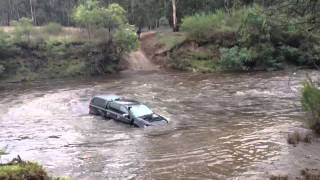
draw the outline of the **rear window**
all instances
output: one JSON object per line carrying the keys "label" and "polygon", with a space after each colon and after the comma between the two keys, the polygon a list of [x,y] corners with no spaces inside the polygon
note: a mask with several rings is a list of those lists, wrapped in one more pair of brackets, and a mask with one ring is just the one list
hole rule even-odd
{"label": "rear window", "polygon": [[100,107],[105,108],[107,103],[106,100],[98,98],[94,98],[93,100],[93,104]]}

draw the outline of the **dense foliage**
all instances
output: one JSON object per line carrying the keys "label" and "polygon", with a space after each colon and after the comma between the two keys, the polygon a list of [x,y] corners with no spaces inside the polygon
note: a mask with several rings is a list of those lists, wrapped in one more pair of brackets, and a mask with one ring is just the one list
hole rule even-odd
{"label": "dense foliage", "polygon": [[[288,64],[303,66],[315,67],[320,64],[320,50],[319,52],[320,43],[319,32],[306,29],[306,27],[311,27],[315,24],[309,24],[305,25],[297,22],[296,17],[291,17],[284,12],[280,16],[278,11],[275,15],[272,10],[256,5],[243,7],[235,8],[228,12],[221,9],[209,14],[200,14],[185,17],[182,21],[181,30],[187,33],[187,37],[189,41],[194,41],[200,46],[208,44],[214,44],[220,46],[220,62],[212,61],[212,63],[216,63],[219,67],[218,69],[227,70],[274,70],[283,68],[283,65]],[[307,19],[310,15],[309,13],[308,17],[300,16],[300,19]]]}
{"label": "dense foliage", "polygon": [[[176,1],[177,15],[178,22],[180,23],[182,18],[199,13],[208,13],[213,12],[218,9],[224,9],[229,12],[233,8],[238,8],[242,6],[247,6],[253,3],[257,3],[272,10],[272,14],[287,13],[301,23],[309,23],[309,29],[317,29],[319,22],[318,18],[319,16],[320,2],[312,0],[301,0],[297,1],[287,0],[282,1],[272,0],[267,1],[263,0],[181,0]],[[12,21],[20,19],[22,17],[28,17],[33,20],[34,25],[43,25],[52,22],[56,22],[65,26],[71,26],[75,23],[72,19],[72,10],[80,4],[86,1],[82,0],[48,0],[44,1],[34,0],[0,0],[0,24],[5,25],[9,25]],[[168,22],[172,25],[172,11],[171,0],[99,0],[103,6],[108,6],[109,4],[116,3],[122,6],[127,12],[127,16],[130,23],[141,27],[147,27],[152,28],[157,27],[164,22]],[[309,16],[306,18],[301,18],[301,16]]]}
{"label": "dense foliage", "polygon": [[[34,0],[0,0],[0,24],[6,25],[10,24],[11,21],[20,19],[22,17],[30,17],[33,21],[35,25],[43,25],[52,22],[57,22],[63,25],[68,26],[74,25],[72,18],[72,9],[85,1],[81,0],[48,0],[44,1]],[[127,11],[130,24],[135,24],[136,26],[153,27],[158,27],[160,24],[160,20],[162,17],[162,22],[167,21],[163,19],[171,20],[171,0],[99,0],[102,4],[107,6],[110,4],[115,3],[119,4]],[[199,1],[189,0],[177,1],[178,17],[178,21],[184,16],[204,11],[208,12],[217,8],[221,8],[224,4],[224,0],[213,1],[211,0],[203,0]]]}

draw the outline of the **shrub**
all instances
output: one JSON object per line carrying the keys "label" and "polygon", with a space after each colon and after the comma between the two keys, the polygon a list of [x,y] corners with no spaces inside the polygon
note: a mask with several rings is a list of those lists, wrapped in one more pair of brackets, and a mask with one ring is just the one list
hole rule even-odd
{"label": "shrub", "polygon": [[185,52],[182,50],[173,51],[173,52],[174,53],[170,54],[170,61],[169,66],[172,68],[179,70],[190,70],[191,64],[191,60],[187,57]]}
{"label": "shrub", "polygon": [[245,48],[240,48],[237,46],[234,47],[229,49],[225,48],[223,48],[220,50],[221,56],[219,63],[219,67],[223,70],[249,70],[255,63],[255,59],[256,55],[255,52],[249,49]]}
{"label": "shrub", "polygon": [[249,46],[251,46],[257,43],[265,42],[269,40],[268,39],[269,30],[266,15],[264,14],[263,9],[259,6],[254,6],[253,8],[249,8],[248,7],[247,12],[243,12],[246,14],[243,23],[241,27],[241,41],[244,45]]}
{"label": "shrub", "polygon": [[311,129],[313,129],[315,132],[320,133],[320,89],[316,87],[314,83],[310,79],[304,83],[304,86],[302,94],[302,98],[301,102],[303,107],[306,112],[308,112],[309,117],[308,119],[308,123]]}
{"label": "shrub", "polygon": [[274,70],[278,70],[283,68],[283,66],[284,58],[280,55],[277,52],[273,45],[269,43],[260,43],[262,44],[258,44],[252,48],[256,53],[256,64],[255,62],[256,68],[270,71]]}
{"label": "shrub", "polygon": [[[232,32],[237,33],[244,23],[248,16],[253,18],[248,18],[249,20],[254,19],[253,15],[255,14],[262,13],[260,6],[254,6],[252,7],[246,7],[239,9],[235,10],[230,14],[225,13],[225,11],[221,9],[212,14],[197,14],[193,16],[189,16],[182,19],[181,29],[187,33],[189,39],[194,40],[201,42],[206,42],[214,38],[217,34],[221,34],[221,32],[228,33]],[[247,24],[252,24],[251,21]],[[248,30],[251,30],[251,26]]]}
{"label": "shrub", "polygon": [[69,63],[69,64],[64,73],[64,76],[70,76],[68,77],[73,76],[82,75],[86,74],[86,66],[85,62],[81,62],[81,61],[79,62]]}
{"label": "shrub", "polygon": [[129,52],[138,48],[139,44],[137,35],[133,28],[132,27],[127,25],[117,30],[115,34],[114,35],[114,40],[118,48],[118,53],[121,54],[127,52]]}
{"label": "shrub", "polygon": [[22,18],[12,24],[15,26],[14,33],[14,38],[16,42],[26,41],[30,41],[30,36],[31,32],[33,29],[32,20],[28,18]]}
{"label": "shrub", "polygon": [[43,167],[35,163],[27,162],[23,163],[21,163],[13,165],[4,165],[0,166],[0,179],[19,179],[23,180],[32,179],[50,179]]}
{"label": "shrub", "polygon": [[299,64],[304,65],[312,66],[317,68],[320,63],[320,46],[316,45],[312,45],[311,47],[302,47],[301,50],[302,53],[301,56],[299,56],[297,60]]}
{"label": "shrub", "polygon": [[2,76],[5,70],[5,67],[4,66],[0,64],[0,78]]}
{"label": "shrub", "polygon": [[9,43],[9,35],[2,30],[0,30],[0,51],[2,51],[6,49]]}
{"label": "shrub", "polygon": [[56,35],[62,32],[62,26],[60,24],[52,22],[51,22],[45,26],[43,30],[44,30],[45,33]]}
{"label": "shrub", "polygon": [[0,58],[7,55],[10,52],[8,52],[10,49],[11,43],[9,38],[11,37],[6,33],[4,31],[0,30]]}
{"label": "shrub", "polygon": [[287,140],[288,144],[294,145],[295,146],[301,142],[307,143],[311,143],[312,141],[312,134],[300,132],[299,131],[295,131],[292,133],[288,134]]}
{"label": "shrub", "polygon": [[216,13],[212,14],[204,15],[206,14],[197,14],[193,16],[190,16],[183,18],[181,26],[182,31],[183,31],[187,32],[188,38],[192,40],[195,40],[201,42],[205,42],[209,40],[213,35],[213,33],[221,30],[226,17],[227,17],[223,10],[217,10]]}
{"label": "shrub", "polygon": [[159,25],[161,26],[165,26],[163,27],[169,26],[169,22],[168,19],[164,16],[159,19]]}

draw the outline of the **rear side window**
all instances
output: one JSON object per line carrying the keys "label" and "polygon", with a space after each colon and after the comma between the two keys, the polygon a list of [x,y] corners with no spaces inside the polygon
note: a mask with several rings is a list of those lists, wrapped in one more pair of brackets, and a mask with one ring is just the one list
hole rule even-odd
{"label": "rear side window", "polygon": [[122,114],[128,114],[128,112],[126,108],[124,106],[114,102],[111,102],[109,106],[110,109],[115,112]]}
{"label": "rear side window", "polygon": [[93,104],[102,108],[105,108],[107,103],[106,100],[98,98],[94,98],[93,103]]}
{"label": "rear side window", "polygon": [[118,112],[120,108],[120,105],[116,103],[112,102],[111,101],[109,108],[110,106],[110,110],[111,109]]}

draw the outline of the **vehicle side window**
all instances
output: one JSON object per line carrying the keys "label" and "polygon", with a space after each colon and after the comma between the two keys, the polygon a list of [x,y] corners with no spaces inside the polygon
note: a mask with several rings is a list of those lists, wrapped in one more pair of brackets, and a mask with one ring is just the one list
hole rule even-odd
{"label": "vehicle side window", "polygon": [[129,113],[126,107],[125,106],[121,106],[120,109],[121,113],[124,114],[129,114]]}
{"label": "vehicle side window", "polygon": [[114,111],[118,113],[122,113],[120,111],[120,105],[116,103],[112,102],[111,102],[109,106],[110,110]]}

